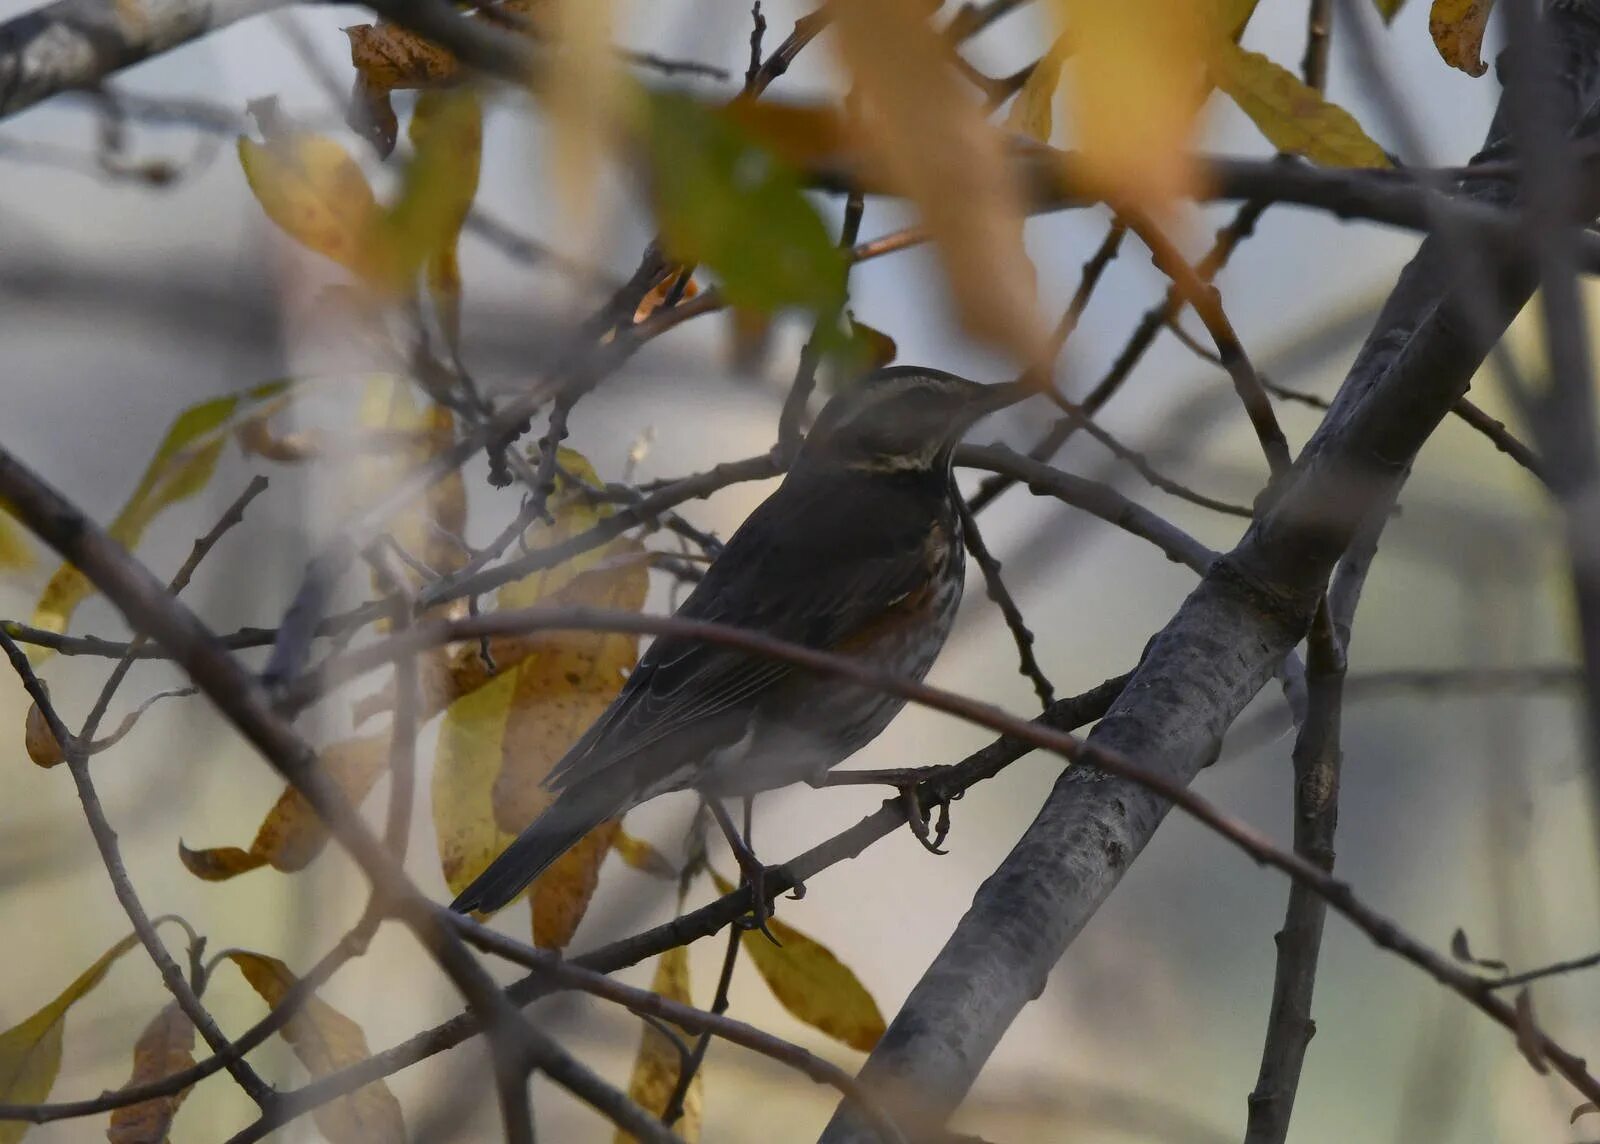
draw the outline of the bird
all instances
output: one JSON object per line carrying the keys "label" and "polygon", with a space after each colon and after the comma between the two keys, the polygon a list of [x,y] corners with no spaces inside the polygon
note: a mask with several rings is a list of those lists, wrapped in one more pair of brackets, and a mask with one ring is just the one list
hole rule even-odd
{"label": "bird", "polygon": [[[1019,383],[984,384],[933,369],[901,366],[876,371],[825,402],[780,486],[736,530],[675,614],[683,618],[728,624],[819,650],[852,656],[883,671],[921,681],[946,642],[962,594],[965,560],[959,499],[951,468],[955,446],[976,421],[1032,392]],[[553,767],[544,784],[556,797],[450,905],[461,913],[498,911],[596,826],[664,793],[690,789],[701,793],[722,827],[747,880],[756,879],[756,925],[765,929],[759,863],[734,830],[721,799],[743,798],[801,781],[814,782],[880,734],[904,705],[903,697],[796,667],[787,661],[669,633],[653,640],[610,705]]]}

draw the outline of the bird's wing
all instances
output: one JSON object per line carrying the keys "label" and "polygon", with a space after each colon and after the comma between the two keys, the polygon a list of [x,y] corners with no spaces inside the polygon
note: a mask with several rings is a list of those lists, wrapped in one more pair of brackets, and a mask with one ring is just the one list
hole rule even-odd
{"label": "bird's wing", "polygon": [[[780,489],[746,521],[678,612],[679,617],[733,624],[814,648],[834,648],[878,619],[895,602],[924,586],[930,573],[923,553],[927,515],[904,503],[864,504],[862,496],[895,499],[896,493],[851,488],[853,503],[840,503],[837,487],[821,482]],[[638,767],[649,773],[629,774],[625,781],[644,788],[744,735],[748,714],[758,699],[796,670],[788,662],[694,639],[664,635],[647,650],[614,703],[554,768],[546,784],[556,791],[595,777],[619,781]],[[828,513],[828,529],[794,528],[794,521],[818,512]]]}

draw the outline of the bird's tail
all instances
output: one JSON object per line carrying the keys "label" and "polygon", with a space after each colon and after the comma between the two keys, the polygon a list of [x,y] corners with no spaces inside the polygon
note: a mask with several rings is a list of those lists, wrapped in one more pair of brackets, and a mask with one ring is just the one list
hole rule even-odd
{"label": "bird's tail", "polygon": [[463,913],[475,911],[492,912],[503,907],[591,830],[621,810],[615,799],[599,797],[581,787],[567,789],[497,857],[451,904],[451,909]]}

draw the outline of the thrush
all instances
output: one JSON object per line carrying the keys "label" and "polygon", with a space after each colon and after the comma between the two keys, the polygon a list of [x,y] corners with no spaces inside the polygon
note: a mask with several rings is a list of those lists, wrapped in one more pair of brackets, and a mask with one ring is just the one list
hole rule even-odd
{"label": "thrush", "polygon": [[[900,367],[880,371],[826,403],[782,484],[736,531],[676,615],[737,626],[789,642],[858,658],[880,670],[921,681],[946,641],[962,594],[965,556],[951,458],[957,442],[979,418],[1026,395],[1015,385],[988,386],[929,369]],[[800,781],[816,781],[881,733],[905,703],[900,696],[796,667],[792,663],[686,637],[664,635],[651,644],[610,706],[554,767],[544,783],[557,797],[451,904],[460,912],[500,909],[594,827],[660,794],[693,788],[710,803],[748,879],[761,869],[734,832],[721,798],[745,797]]]}

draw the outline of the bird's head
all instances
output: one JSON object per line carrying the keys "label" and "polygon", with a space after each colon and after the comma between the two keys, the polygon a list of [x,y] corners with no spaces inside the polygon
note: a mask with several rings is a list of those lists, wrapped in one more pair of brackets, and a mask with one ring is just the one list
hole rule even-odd
{"label": "bird's head", "polygon": [[964,433],[982,417],[1026,397],[1032,391],[1016,384],[985,385],[939,371],[917,367],[896,367],[876,372],[829,401],[821,411],[805,443],[801,460],[881,473],[941,472],[948,470],[952,452]]}

